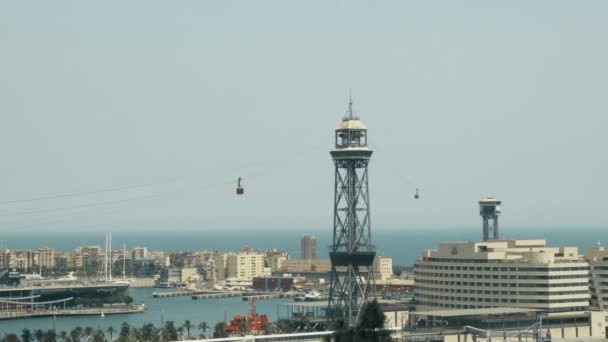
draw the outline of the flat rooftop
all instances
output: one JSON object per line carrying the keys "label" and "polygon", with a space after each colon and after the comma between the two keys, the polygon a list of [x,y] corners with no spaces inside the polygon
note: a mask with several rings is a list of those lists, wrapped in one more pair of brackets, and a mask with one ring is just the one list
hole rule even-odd
{"label": "flat rooftop", "polygon": [[507,307],[498,307],[494,308],[465,309],[440,310],[428,311],[410,312],[411,315],[422,316],[426,316],[443,317],[445,318],[452,317],[486,316],[494,315],[525,314],[534,313],[540,311],[536,309],[519,308]]}

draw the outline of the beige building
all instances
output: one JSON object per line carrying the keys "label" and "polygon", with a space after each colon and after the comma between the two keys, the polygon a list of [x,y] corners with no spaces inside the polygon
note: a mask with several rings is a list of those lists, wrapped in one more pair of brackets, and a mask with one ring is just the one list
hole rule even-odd
{"label": "beige building", "polygon": [[233,278],[245,280],[250,280],[254,277],[259,277],[264,275],[264,254],[259,252],[240,252],[238,253],[230,253],[227,257],[226,274],[227,278]]}
{"label": "beige building", "polygon": [[215,271],[215,279],[213,280],[218,281],[225,280],[227,276],[227,268],[228,254],[226,253],[215,253],[212,258],[214,264],[213,268]]}
{"label": "beige building", "polygon": [[275,273],[276,272],[281,272],[282,268],[284,262],[288,260],[288,256],[284,255],[274,254],[276,255],[272,255],[266,259],[268,267],[270,267],[271,271],[271,272]]}
{"label": "beige building", "polygon": [[281,272],[288,273],[325,273],[331,271],[331,263],[329,259],[289,259],[283,261],[281,268]]}
{"label": "beige building", "polygon": [[36,249],[37,258],[36,262],[36,266],[38,266],[50,269],[55,267],[55,250],[51,248],[40,248]]}
{"label": "beige building", "polygon": [[376,256],[374,262],[374,276],[376,280],[384,280],[389,279],[393,277],[393,272],[392,268],[393,264],[392,262],[392,258],[383,256]]}
{"label": "beige building", "polygon": [[476,309],[494,307],[529,308],[552,312],[586,310],[589,306],[589,264],[579,257],[577,247],[545,247],[545,240],[493,240],[484,242],[463,242],[441,243],[438,250],[426,250],[415,264],[415,299],[418,303],[417,310],[434,310],[446,308],[461,309]]}
{"label": "beige building", "polygon": [[608,248],[601,246],[588,248],[585,253],[584,258],[589,264],[590,268],[590,279],[589,286],[591,298],[590,303],[593,308],[601,310],[608,310]]}

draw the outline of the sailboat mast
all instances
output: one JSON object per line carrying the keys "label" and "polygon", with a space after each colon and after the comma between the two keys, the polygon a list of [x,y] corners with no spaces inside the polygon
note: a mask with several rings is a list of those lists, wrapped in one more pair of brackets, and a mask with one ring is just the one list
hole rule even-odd
{"label": "sailboat mast", "polygon": [[104,259],[104,272],[105,282],[109,281],[108,280],[108,266],[107,260],[108,240],[108,235],[106,234],[105,238],[105,242]]}
{"label": "sailboat mast", "polygon": [[126,272],[125,274],[126,266],[126,246],[127,245],[123,244],[123,267],[122,272],[123,276],[123,280],[126,280]]}
{"label": "sailboat mast", "polygon": [[109,280],[112,281],[112,235],[113,234],[109,233],[109,252],[108,250],[109,256],[108,260],[109,266]]}

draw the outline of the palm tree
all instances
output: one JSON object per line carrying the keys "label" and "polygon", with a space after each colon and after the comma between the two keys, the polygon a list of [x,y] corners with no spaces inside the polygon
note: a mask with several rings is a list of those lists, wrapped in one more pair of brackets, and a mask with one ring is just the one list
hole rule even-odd
{"label": "palm tree", "polygon": [[80,341],[80,336],[82,332],[82,328],[78,326],[79,327],[74,328],[70,333],[70,335],[72,342],[76,342]]}
{"label": "palm tree", "polygon": [[42,330],[38,329],[36,331],[35,329],[34,335],[35,339],[39,342],[43,342],[42,341],[44,337],[44,332]]}
{"label": "palm tree", "polygon": [[209,327],[207,323],[208,322],[202,321],[203,322],[199,323],[198,328],[202,330],[203,332],[203,334],[206,338],[206,332],[209,328]]}
{"label": "palm tree", "polygon": [[88,338],[93,334],[94,330],[92,327],[85,327],[83,335],[83,337]]}
{"label": "palm tree", "polygon": [[186,320],[183,325],[183,329],[184,327],[187,331],[187,337],[189,340],[190,336],[190,329],[194,327],[190,320]]}
{"label": "palm tree", "polygon": [[94,331],[93,336],[93,342],[105,342],[105,335],[102,329],[98,328],[98,329]]}
{"label": "palm tree", "polygon": [[107,331],[110,335],[110,341],[114,340],[113,339],[114,328],[111,326],[110,325],[107,329]]}
{"label": "palm tree", "polygon": [[61,331],[59,334],[60,339],[61,337],[62,342],[66,342],[66,340],[68,337],[68,335],[66,331]]}
{"label": "palm tree", "polygon": [[22,342],[31,342],[32,340],[32,336],[30,330],[26,328],[22,330],[21,338]]}

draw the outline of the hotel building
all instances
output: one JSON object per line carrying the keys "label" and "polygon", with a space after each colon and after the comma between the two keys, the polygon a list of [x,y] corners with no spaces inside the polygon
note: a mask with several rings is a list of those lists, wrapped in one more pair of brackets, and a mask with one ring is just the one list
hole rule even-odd
{"label": "hotel building", "polygon": [[545,240],[493,240],[482,242],[464,242],[440,243],[438,250],[426,250],[414,265],[416,310],[435,310],[448,308],[461,309],[479,309],[495,307],[526,308],[554,312],[585,310],[589,308],[589,263],[581,258],[576,247],[546,247]]}

